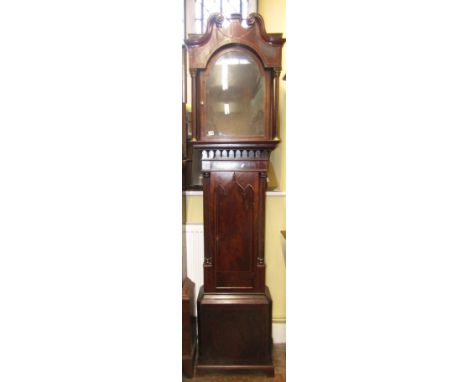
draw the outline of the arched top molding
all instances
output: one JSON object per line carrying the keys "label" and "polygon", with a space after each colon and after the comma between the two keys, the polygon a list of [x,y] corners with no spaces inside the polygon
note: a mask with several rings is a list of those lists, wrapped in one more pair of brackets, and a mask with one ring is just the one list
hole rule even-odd
{"label": "arched top molding", "polygon": [[247,19],[247,26],[245,29],[241,24],[241,15],[237,14],[232,14],[229,23],[224,23],[225,19],[222,15],[218,13],[210,16],[207,22],[207,29],[205,34],[192,34],[184,41],[188,48],[189,56],[190,69],[205,69],[211,56],[216,52],[228,46],[236,45],[248,47],[258,54],[265,68],[281,68],[281,55],[282,47],[285,41],[281,33],[267,33],[265,29],[263,18],[257,13],[251,13]]}

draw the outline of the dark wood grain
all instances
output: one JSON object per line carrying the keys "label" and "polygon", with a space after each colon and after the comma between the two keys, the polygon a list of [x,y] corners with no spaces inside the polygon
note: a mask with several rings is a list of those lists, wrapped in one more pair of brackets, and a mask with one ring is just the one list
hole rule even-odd
{"label": "dark wood grain", "polygon": [[243,51],[254,56],[262,70],[266,83],[266,95],[264,108],[266,119],[264,134],[254,138],[232,137],[216,140],[220,142],[240,142],[244,141],[253,142],[267,141],[278,144],[279,140],[277,132],[278,88],[279,74],[281,70],[282,47],[286,40],[279,33],[266,33],[262,17],[258,14],[251,14],[248,18],[248,27],[244,28],[241,24],[240,15],[232,15],[228,27],[222,28],[224,17],[219,14],[213,14],[208,20],[206,33],[202,35],[191,35],[185,41],[188,50],[189,60],[189,69],[192,81],[192,119],[194,130],[193,142],[201,143],[215,140],[203,134],[205,117],[201,110],[205,96],[204,79],[213,67],[209,64],[218,56],[231,50]]}
{"label": "dark wood grain", "polygon": [[264,224],[264,212],[260,208],[264,205],[258,201],[262,198],[260,192],[261,179],[257,171],[211,171],[209,176],[205,176],[204,202],[206,225],[205,238],[206,258],[204,271],[205,289],[207,293],[220,292],[224,293],[251,292],[264,292],[265,283],[257,283],[257,280],[264,280],[265,264],[257,259],[263,259],[263,242],[259,235],[259,230]]}
{"label": "dark wood grain", "polygon": [[[262,17],[257,14],[249,15],[246,29],[241,24],[240,15],[232,15],[228,26],[223,27],[223,16],[216,14],[209,18],[206,34],[200,35],[191,35],[186,41],[189,60],[189,70],[192,80],[192,138],[188,150],[200,150],[203,179],[204,252],[204,284],[197,299],[199,351],[197,373],[210,372],[263,372],[270,376],[274,374],[272,354],[272,302],[265,280],[264,246],[265,238],[265,200],[270,153],[279,143],[277,124],[279,77],[281,70],[282,47],[285,41],[280,33],[266,33]],[[256,124],[252,134],[246,133],[251,126],[242,119],[229,134],[219,134],[227,119],[210,119],[208,113],[215,115],[220,112],[205,106],[208,79],[219,57],[234,52],[255,65],[255,78],[265,86],[255,88],[264,97],[256,110],[264,117]],[[237,92],[235,97],[241,106],[248,104],[252,98],[244,92]],[[210,100],[221,103],[216,96],[221,96],[226,88],[211,87]],[[209,119],[216,129],[206,131],[205,124]],[[243,88],[238,84],[234,88]]]}
{"label": "dark wood grain", "polygon": [[[206,371],[199,374],[195,374],[192,380],[194,382],[286,382],[286,344],[273,344],[274,377],[269,376],[264,372],[258,371],[260,372],[244,371],[240,370],[236,371],[230,370],[229,368],[225,370],[221,369],[217,371]],[[188,382],[188,378],[183,378],[181,382]]]}
{"label": "dark wood grain", "polygon": [[199,315],[198,329],[199,337],[199,354],[197,368],[197,374],[209,371],[215,372],[223,370],[238,371],[262,371],[269,375],[274,375],[272,355],[271,316],[272,312],[272,303],[268,288],[266,288],[265,293],[257,294],[205,294],[201,288],[197,303]]}

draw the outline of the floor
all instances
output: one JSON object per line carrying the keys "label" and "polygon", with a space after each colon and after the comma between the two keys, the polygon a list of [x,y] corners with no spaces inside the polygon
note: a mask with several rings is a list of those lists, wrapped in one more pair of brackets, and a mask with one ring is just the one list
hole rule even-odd
{"label": "floor", "polygon": [[199,376],[195,376],[191,379],[183,377],[181,381],[186,382],[286,382],[286,344],[274,344],[273,354],[275,370],[275,377],[267,377],[263,375],[250,375],[246,374],[240,375],[214,374]]}

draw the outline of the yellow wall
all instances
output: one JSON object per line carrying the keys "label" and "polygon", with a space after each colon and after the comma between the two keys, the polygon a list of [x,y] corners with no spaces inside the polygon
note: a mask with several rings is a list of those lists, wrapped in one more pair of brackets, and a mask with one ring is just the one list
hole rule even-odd
{"label": "yellow wall", "polygon": [[184,221],[187,224],[203,224],[203,199],[202,195],[189,195],[191,196],[186,196],[183,205],[183,209]]}
{"label": "yellow wall", "polygon": [[[285,322],[286,318],[286,267],[284,258],[285,242],[280,232],[286,229],[286,197],[281,193],[273,195],[267,195],[266,202],[265,253],[266,275],[266,282],[270,289],[273,301],[273,322]],[[281,142],[271,155],[269,178],[270,184],[282,191],[286,191],[285,138],[285,114],[286,110],[285,105],[286,95],[285,82],[280,80],[279,119],[279,125]],[[258,0],[259,13],[264,17],[267,32],[274,33],[281,32],[285,37],[285,0]],[[184,219],[187,224],[203,224],[203,204],[201,195],[184,196]],[[283,71],[280,78],[285,74],[285,48],[283,54]]]}
{"label": "yellow wall", "polygon": [[284,256],[285,242],[280,232],[286,229],[285,224],[286,219],[285,210],[286,198],[283,196],[268,196],[266,202],[265,253],[266,275],[266,284],[269,286],[273,302],[273,322],[284,322],[286,318],[286,266]]}
{"label": "yellow wall", "polygon": [[[269,174],[270,181],[274,187],[282,191],[286,191],[286,133],[285,129],[286,113],[286,81],[280,80],[280,92],[278,116],[279,120],[279,131],[281,142],[271,156],[271,164]],[[263,17],[265,24],[265,28],[268,33],[282,33],[286,39],[286,0],[258,0],[258,11]],[[282,69],[280,76],[281,80],[286,72],[286,53],[287,41],[283,48]]]}
{"label": "yellow wall", "polygon": [[[284,261],[285,242],[279,232],[286,229],[286,196],[267,197],[266,208],[266,241],[265,246],[266,282],[270,289],[273,301],[273,322],[283,322],[286,318],[286,266]],[[279,190],[286,191],[286,82],[280,80],[280,92],[278,116],[279,120],[279,129],[281,142],[271,155],[269,179]],[[286,39],[286,0],[258,0],[258,11],[264,19],[266,31],[270,33],[282,33]],[[283,48],[281,79],[286,71],[286,43]]]}

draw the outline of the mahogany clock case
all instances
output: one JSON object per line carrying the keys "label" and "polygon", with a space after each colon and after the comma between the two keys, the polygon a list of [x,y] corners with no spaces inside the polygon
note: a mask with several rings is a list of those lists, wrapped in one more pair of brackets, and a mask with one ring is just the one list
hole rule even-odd
{"label": "mahogany clock case", "polygon": [[242,26],[240,15],[232,15],[229,23],[225,25],[223,16],[217,14],[209,17],[206,34],[192,35],[186,40],[192,86],[192,147],[201,151],[201,172],[203,176],[204,252],[204,285],[200,290],[197,301],[198,323],[198,356],[197,373],[212,371],[261,371],[273,376],[272,345],[272,302],[265,280],[264,245],[265,239],[265,201],[270,153],[279,142],[277,126],[278,92],[282,47],[285,41],[280,34],[267,34],[261,15],[249,14],[246,27]]}
{"label": "mahogany clock case", "polygon": [[[188,54],[188,63],[192,86],[192,116],[193,136],[192,140],[193,144],[214,143],[234,143],[238,142],[253,143],[279,143],[277,116],[279,92],[279,77],[281,70],[282,45],[286,42],[281,33],[266,33],[262,17],[258,14],[253,13],[248,16],[246,29],[241,24],[241,16],[233,14],[228,25],[224,25],[224,17],[219,14],[211,15],[208,20],[206,33],[201,35],[193,34],[185,41]],[[227,134],[210,133],[209,125],[210,119],[224,116],[225,118],[218,119],[219,123],[231,126],[235,123],[238,129]],[[254,123],[244,117],[253,115],[261,123]],[[218,129],[225,129],[225,126],[214,126]],[[225,105],[230,105],[228,112]],[[251,105],[246,101],[253,101]],[[261,114],[257,116],[255,110]]]}
{"label": "mahogany clock case", "polygon": [[210,372],[236,371],[263,372],[270,376],[274,376],[274,368],[272,354],[272,301],[267,287],[264,294],[205,294],[201,287],[197,303],[198,311],[203,313],[198,316],[198,327],[199,349],[197,369],[198,374]]}

